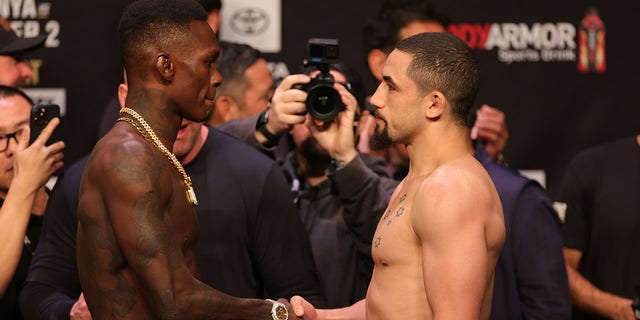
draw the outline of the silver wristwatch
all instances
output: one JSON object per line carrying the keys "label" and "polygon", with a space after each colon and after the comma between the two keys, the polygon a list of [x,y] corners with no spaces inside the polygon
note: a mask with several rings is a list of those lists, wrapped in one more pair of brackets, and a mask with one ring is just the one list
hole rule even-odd
{"label": "silver wristwatch", "polygon": [[271,315],[273,320],[288,320],[288,312],[286,307],[283,303],[270,299],[265,299],[268,301],[272,303]]}

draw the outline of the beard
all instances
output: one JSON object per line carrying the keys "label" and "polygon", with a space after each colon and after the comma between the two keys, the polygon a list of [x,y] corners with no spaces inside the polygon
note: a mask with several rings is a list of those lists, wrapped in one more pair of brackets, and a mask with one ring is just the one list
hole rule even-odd
{"label": "beard", "polygon": [[388,131],[388,126],[385,120],[385,125],[381,130],[376,123],[376,128],[373,134],[370,139],[369,143],[369,147],[374,150],[383,150],[389,148],[393,143]]}

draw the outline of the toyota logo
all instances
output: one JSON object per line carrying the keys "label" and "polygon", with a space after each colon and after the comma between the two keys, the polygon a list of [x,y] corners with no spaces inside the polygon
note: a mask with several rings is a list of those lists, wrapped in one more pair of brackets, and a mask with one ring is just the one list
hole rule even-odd
{"label": "toyota logo", "polygon": [[259,34],[265,31],[269,25],[269,16],[264,10],[257,8],[243,8],[236,11],[232,16],[230,26],[237,33],[247,35],[254,35]]}

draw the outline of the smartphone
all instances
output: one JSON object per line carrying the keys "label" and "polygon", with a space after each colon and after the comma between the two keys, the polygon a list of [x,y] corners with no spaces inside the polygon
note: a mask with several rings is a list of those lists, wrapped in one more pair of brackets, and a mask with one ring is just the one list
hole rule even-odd
{"label": "smartphone", "polygon": [[[32,107],[30,122],[30,139],[29,144],[32,144],[38,137],[50,121],[52,119],[56,117],[60,118],[60,107],[55,104],[37,104]],[[51,139],[45,144],[48,145],[51,143]]]}

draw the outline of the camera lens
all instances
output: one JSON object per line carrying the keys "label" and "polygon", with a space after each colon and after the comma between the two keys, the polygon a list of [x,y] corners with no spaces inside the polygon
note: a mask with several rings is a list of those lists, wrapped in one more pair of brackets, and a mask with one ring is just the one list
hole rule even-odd
{"label": "camera lens", "polygon": [[329,59],[337,59],[338,57],[338,46],[336,45],[327,45],[326,48],[326,57]]}
{"label": "camera lens", "polygon": [[308,90],[308,96],[306,102],[307,109],[310,115],[314,118],[323,121],[330,121],[334,119],[344,107],[339,94],[332,86],[330,83],[321,83]]}
{"label": "camera lens", "polygon": [[46,108],[39,108],[37,111],[36,115],[34,118],[35,123],[39,125],[46,125],[48,116],[48,112]]}

